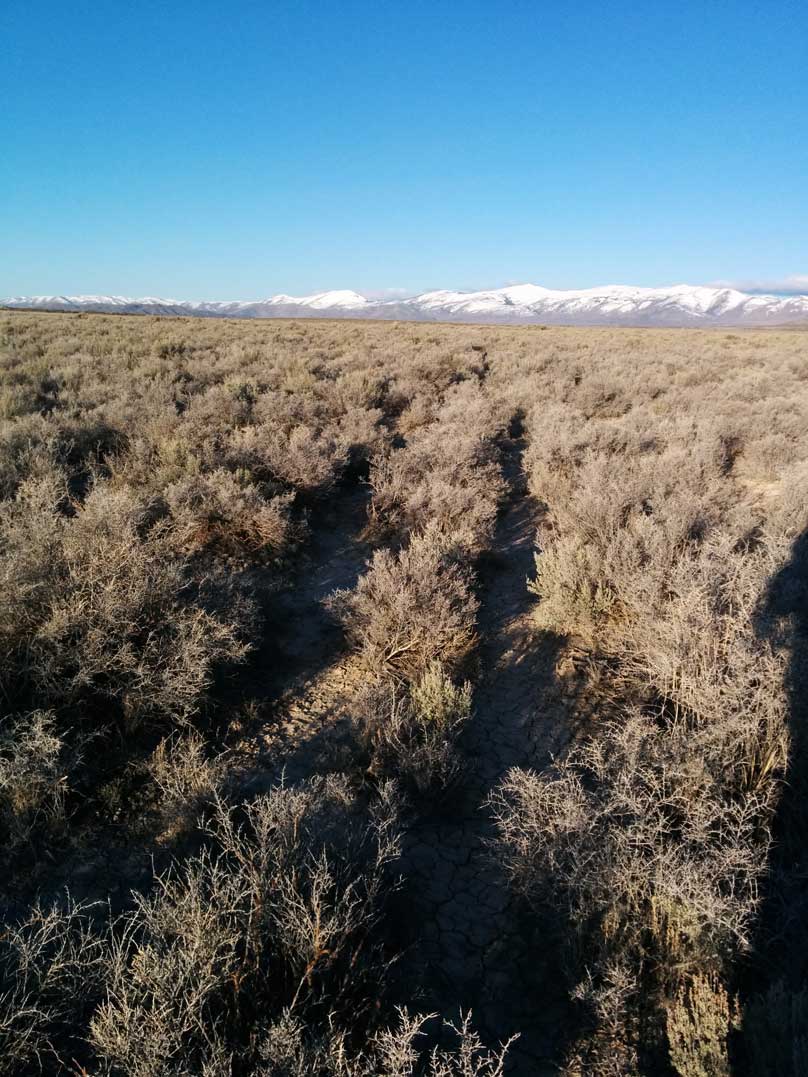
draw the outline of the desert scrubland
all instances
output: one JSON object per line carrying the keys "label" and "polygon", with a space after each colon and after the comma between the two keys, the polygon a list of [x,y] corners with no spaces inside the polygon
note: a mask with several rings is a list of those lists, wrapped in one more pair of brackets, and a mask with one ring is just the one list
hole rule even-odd
{"label": "desert scrubland", "polygon": [[780,1077],[808,1072],[805,678],[808,593],[808,334],[804,332],[521,328],[359,322],[233,321],[0,312],[0,908],[0,1073],[169,1077],[562,1074],[568,1077]]}

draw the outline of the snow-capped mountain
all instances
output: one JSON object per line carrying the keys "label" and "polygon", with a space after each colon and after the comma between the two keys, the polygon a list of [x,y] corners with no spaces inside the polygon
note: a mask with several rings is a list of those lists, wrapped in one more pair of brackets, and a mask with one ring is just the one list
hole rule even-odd
{"label": "snow-capped mountain", "polygon": [[282,317],[360,318],[516,324],[663,326],[755,326],[808,322],[808,295],[786,297],[745,293],[734,289],[679,285],[663,288],[650,288],[615,285],[581,290],[553,290],[529,283],[482,291],[432,291],[404,299],[385,300],[369,299],[352,290],[336,290],[300,297],[281,294],[259,301],[190,302],[155,297],[129,298],[118,296],[55,296],[15,297],[0,304],[6,308],[241,318]]}
{"label": "snow-capped mountain", "polygon": [[358,316],[370,302],[355,291],[339,290],[298,297],[281,294],[259,301],[183,301],[167,298],[153,297],[131,298],[116,296],[84,295],[74,296],[36,296],[16,297],[0,302],[0,307],[34,309],[49,311],[92,312],[171,315],[176,316],[237,317],[329,317]]}
{"label": "snow-capped mountain", "polygon": [[274,306],[283,305],[294,305],[316,310],[326,310],[341,309],[356,310],[361,309],[370,302],[355,291],[347,290],[340,290],[321,293],[303,297],[294,297],[286,295],[277,295],[266,301],[266,305]]}

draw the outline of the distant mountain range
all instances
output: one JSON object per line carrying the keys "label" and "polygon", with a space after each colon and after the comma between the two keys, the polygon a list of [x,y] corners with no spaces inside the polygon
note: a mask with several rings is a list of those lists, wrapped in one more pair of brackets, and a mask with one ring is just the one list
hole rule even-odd
{"label": "distant mountain range", "polygon": [[808,296],[751,295],[734,289],[679,285],[663,288],[611,286],[580,290],[553,290],[529,283],[482,291],[432,291],[404,299],[372,299],[350,290],[330,291],[302,297],[281,294],[259,301],[188,302],[154,297],[128,298],[117,296],[35,296],[10,298],[0,303],[2,307],[58,311],[77,311],[158,315],[245,318],[288,317],[348,318],[514,324],[663,326],[671,327],[750,326],[774,325],[808,321]]}

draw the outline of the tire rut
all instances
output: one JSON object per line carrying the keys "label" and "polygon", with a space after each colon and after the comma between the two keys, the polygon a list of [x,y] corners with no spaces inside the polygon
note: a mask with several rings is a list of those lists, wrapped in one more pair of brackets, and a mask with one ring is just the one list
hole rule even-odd
{"label": "tire rut", "polygon": [[263,686],[268,705],[255,746],[262,764],[251,785],[271,785],[282,771],[289,780],[306,777],[324,768],[333,770],[347,746],[350,732],[346,711],[361,675],[341,628],[331,619],[322,601],[337,588],[353,588],[372,552],[362,537],[366,522],[370,487],[363,484],[338,495],[321,510],[307,552],[290,588],[278,595],[273,602],[274,642],[265,662],[273,667]]}
{"label": "tire rut", "polygon": [[[534,540],[541,509],[525,492],[521,463],[525,440],[515,437],[504,447],[503,470],[511,486],[511,498],[498,522],[490,555],[480,572],[479,665],[473,712],[460,746],[466,765],[461,790],[434,816],[414,821],[404,835],[400,938],[411,943],[398,969],[403,1001],[411,1008],[435,1010],[448,1021],[469,1010],[483,1039],[492,1046],[520,1034],[509,1054],[508,1074],[536,1077],[557,1073],[560,1029],[568,1024],[566,994],[552,946],[537,937],[535,923],[512,897],[504,871],[490,850],[496,832],[487,798],[512,765],[541,767],[566,744],[568,724],[559,721],[552,690],[561,643],[538,633],[533,615],[535,600],[526,588],[533,571]],[[330,519],[317,531],[298,585],[280,600],[285,625],[278,656],[284,681],[261,737],[261,753],[266,762],[255,782],[262,787],[276,781],[281,771],[290,780],[350,764],[351,738],[350,704],[363,673],[321,602],[334,588],[354,586],[371,552],[361,538],[368,491],[360,488],[332,510]]]}
{"label": "tire rut", "polygon": [[558,1030],[563,1025],[567,1002],[551,947],[533,938],[535,927],[512,898],[502,866],[496,862],[490,847],[496,833],[487,798],[511,766],[541,766],[564,745],[566,733],[545,700],[543,689],[552,687],[559,644],[538,634],[533,615],[535,601],[527,589],[527,577],[533,573],[534,538],[540,513],[538,504],[525,493],[521,465],[524,441],[515,438],[506,448],[503,470],[511,482],[512,498],[498,523],[488,566],[481,573],[482,601],[479,619],[481,675],[476,687],[474,712],[460,745],[466,761],[465,783],[456,801],[444,807],[439,816],[418,822],[407,834],[403,867],[419,937],[409,960],[426,986],[426,1004],[447,1019],[457,1019],[458,1011],[472,1009],[474,1024],[491,1045],[519,1032],[521,1036],[510,1051],[508,1073],[536,1076],[557,1072]]}

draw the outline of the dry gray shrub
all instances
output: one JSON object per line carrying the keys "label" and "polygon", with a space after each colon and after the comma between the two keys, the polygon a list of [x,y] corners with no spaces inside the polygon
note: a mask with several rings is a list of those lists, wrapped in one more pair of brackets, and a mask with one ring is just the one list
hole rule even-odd
{"label": "dry gray shrub", "polygon": [[[537,612],[543,624],[557,631],[578,636],[592,645],[609,648],[611,627],[633,617],[632,593],[639,582],[647,590],[663,591],[670,568],[688,547],[697,547],[707,533],[722,520],[726,493],[717,476],[706,473],[699,452],[680,451],[617,458],[588,451],[565,491],[550,503],[550,516],[539,532],[535,591],[542,600]],[[741,533],[754,522],[742,513],[733,526]]]}
{"label": "dry gray shrub", "polygon": [[288,1014],[266,1031],[262,1049],[263,1067],[256,1072],[261,1077],[392,1077],[503,1077],[510,1040],[497,1051],[487,1050],[472,1026],[470,1014],[464,1015],[458,1025],[446,1024],[458,1039],[455,1048],[434,1048],[426,1057],[417,1044],[424,1035],[423,1026],[437,1015],[411,1015],[404,1009],[398,1009],[397,1024],[374,1034],[367,1045],[358,1052],[350,1047],[344,1034],[335,1031],[326,1039],[312,1043],[310,1031]]}
{"label": "dry gray shrub", "polygon": [[329,392],[320,394],[318,381],[311,386],[312,392],[295,395],[286,391],[268,392],[257,398],[254,411],[254,425],[243,432],[231,449],[254,466],[264,467],[278,479],[306,492],[327,492],[343,474],[348,465],[368,456],[380,443],[379,423],[383,413],[376,407],[368,408],[351,402],[343,384],[337,389],[331,381],[325,381]]}
{"label": "dry gray shrub", "polygon": [[252,483],[230,472],[220,469],[207,474],[188,478],[167,487],[164,497],[171,514],[172,536],[180,552],[191,554],[211,548],[224,553],[238,553],[282,557],[296,541],[298,528],[292,517],[294,495],[277,492],[268,498]]}
{"label": "dry gray shrub", "polygon": [[225,766],[222,757],[211,758],[203,737],[193,731],[183,734],[175,734],[162,740],[147,763],[148,771],[159,792],[159,809],[166,832],[171,835],[184,831],[194,824],[205,806],[213,803],[224,781]]}
{"label": "dry gray shrub", "polygon": [[583,1030],[567,1052],[560,1070],[562,1077],[639,1077],[643,1072],[637,1047],[641,992],[636,973],[618,960],[607,962],[597,979],[589,972],[574,989],[573,996],[584,1007],[588,1017]]}
{"label": "dry gray shrub", "polygon": [[90,1040],[102,1063],[101,1072],[139,1077],[173,1073],[175,1064],[187,1055],[188,1060],[203,1058],[218,1037],[218,1015],[214,1005],[237,969],[244,886],[236,876],[204,854],[170,876],[159,880],[154,896],[137,898],[136,908],[114,936],[104,967],[106,997],[91,1019]]}
{"label": "dry gray shrub", "polygon": [[338,590],[330,598],[330,607],[342,622],[349,638],[370,670],[406,680],[417,679],[432,661],[441,661],[449,671],[455,670],[469,652],[474,640],[474,626],[478,603],[471,590],[470,574],[458,558],[454,542],[431,525],[422,533],[414,535],[408,547],[395,554],[387,550],[376,551],[368,569],[353,591]]}
{"label": "dry gray shrub", "polygon": [[449,397],[429,424],[412,433],[404,448],[378,455],[372,459],[371,482],[373,497],[370,508],[370,528],[377,531],[414,532],[429,524],[450,535],[471,554],[479,553],[490,541],[499,505],[505,494],[505,485],[499,465],[495,439],[505,424],[493,403],[478,389],[469,388]]}
{"label": "dry gray shrub", "polygon": [[48,1069],[53,1072],[64,1072],[72,1056],[59,1053],[72,1050],[79,1051],[89,1009],[100,995],[104,948],[103,940],[94,930],[86,908],[76,904],[68,898],[64,908],[34,906],[26,918],[17,923],[7,922],[0,938],[0,1074],[16,1077],[20,1074]]}
{"label": "dry gray shrub", "polygon": [[737,800],[727,795],[722,744],[683,721],[658,720],[636,713],[608,725],[600,737],[559,760],[547,775],[513,769],[493,798],[506,863],[519,890],[532,902],[556,901],[580,938],[580,961],[592,967],[616,954],[629,955],[639,968],[647,959],[658,963],[663,981],[682,966],[708,971],[748,946],[758,898],[757,884],[764,867],[769,840],[758,824],[767,806],[757,791]]}
{"label": "dry gray shrub", "polygon": [[696,550],[689,550],[670,567],[664,592],[656,588],[644,577],[635,579],[631,601],[635,613],[618,631],[616,644],[624,676],[697,730],[699,747],[723,762],[723,781],[726,797],[758,796],[765,809],[762,820],[777,797],[789,754],[788,701],[786,693],[787,655],[759,625],[758,610],[770,578],[789,553],[784,535],[768,535],[750,547],[738,543],[733,535],[717,531]]}
{"label": "dry gray shrub", "polygon": [[81,763],[82,739],[72,732],[68,745],[65,735],[59,733],[54,714],[47,712],[35,712],[0,721],[0,824],[2,828],[3,856],[18,850],[39,833],[57,837],[66,824],[65,803],[73,773]]}
{"label": "dry gray shrub", "polygon": [[167,531],[157,525],[143,536],[144,508],[131,493],[97,484],[71,518],[59,511],[61,491],[55,481],[24,484],[14,501],[0,504],[0,549],[3,555],[0,642],[5,656],[7,693],[21,684],[32,686],[42,699],[64,703],[96,698],[116,703],[130,724],[149,718],[185,722],[198,711],[217,665],[242,661],[249,648],[244,636],[254,620],[249,603],[237,594],[193,594],[182,562],[173,553]]}
{"label": "dry gray shrub", "polygon": [[457,783],[463,768],[457,745],[458,737],[471,712],[471,685],[467,682],[458,688],[448,676],[439,661],[433,661],[407,690],[385,681],[373,685],[357,701],[361,731],[370,759],[370,770],[375,775],[397,779],[405,790],[411,793],[416,803],[439,799]]}
{"label": "dry gray shrub", "polygon": [[[517,886],[533,903],[549,902],[561,910],[571,929],[573,974],[594,1030],[577,1046],[571,1072],[611,1073],[615,1045],[637,1057],[620,1061],[626,1071],[645,1072],[639,1049],[681,1073],[730,1073],[727,1048],[734,1018],[729,988],[739,956],[753,948],[760,883],[767,873],[771,828],[789,758],[787,653],[775,643],[778,633],[760,623],[759,610],[771,579],[788,557],[790,540],[804,528],[804,510],[785,497],[780,507],[764,506],[741,485],[751,450],[749,426],[728,418],[654,415],[639,393],[639,414],[629,413],[595,383],[586,405],[576,385],[565,400],[533,412],[528,456],[533,491],[547,504],[548,517],[540,532],[534,590],[541,599],[537,614],[544,625],[573,636],[602,668],[602,707],[614,718],[542,776],[514,770],[495,796],[503,847]],[[616,966],[629,976],[625,990],[614,992]],[[804,491],[804,476],[790,468]]]}
{"label": "dry gray shrub", "polygon": [[348,448],[341,438],[328,432],[319,432],[303,425],[295,426],[287,433],[273,430],[268,424],[264,434],[261,452],[267,466],[275,477],[308,492],[328,490],[341,475],[348,463]]}
{"label": "dry gray shrub", "polygon": [[[600,672],[592,707],[602,715],[596,741],[523,790],[529,809],[545,821],[519,855],[525,863],[552,861],[549,898],[567,913],[578,952],[576,980],[592,1024],[567,1061],[589,1077],[649,1070],[640,1046],[664,1040],[664,1066],[693,1067],[694,1020],[719,1043],[739,957],[748,947],[771,823],[785,769],[793,764],[784,678],[798,648],[798,614],[766,627],[762,596],[804,525],[808,408],[804,333],[657,332],[332,323],[191,321],[18,313],[0,318],[0,644],[8,709],[22,714],[52,707],[55,725],[8,727],[2,757],[11,831],[35,838],[58,818],[78,729],[108,712],[184,724],[202,705],[216,667],[239,660],[252,623],[237,593],[234,560],[277,563],[295,546],[293,499],[340,495],[337,483],[372,457],[373,507],[381,533],[413,540],[405,554],[380,556],[352,597],[341,597],[348,633],[372,669],[399,681],[393,729],[421,744],[411,688],[436,659],[452,677],[472,643],[476,606],[465,562],[486,546],[502,490],[495,447],[509,415],[524,412],[531,490],[546,505],[538,567],[539,615],[548,627],[576,637]],[[299,982],[291,973],[260,1020],[248,1010],[259,975],[251,965],[242,991],[216,980],[228,960],[228,912],[219,908],[211,931],[224,965],[201,956],[197,981],[153,923],[121,950],[126,984],[134,954],[157,983],[160,946],[181,971],[179,999],[202,999],[205,1021],[181,1006],[182,1044],[154,1072],[221,1077],[259,1064],[239,1055],[253,1027],[279,1028]],[[319,1043],[335,1073],[394,1067],[363,1033],[325,1018],[329,988],[312,1010],[309,989],[328,963],[321,956],[288,1019],[305,1031],[294,1063],[302,1073]],[[759,1071],[803,1072],[802,992],[782,989],[748,1004],[745,1035]],[[188,742],[166,752],[166,803],[209,799],[204,752]],[[52,1033],[37,1022],[31,1043],[86,1035],[84,1019],[66,1003]],[[163,994],[123,992],[147,1028],[173,1005],[167,986]],[[218,566],[230,576],[231,590],[210,584]],[[210,866],[188,890],[207,895]],[[194,901],[175,895],[165,905],[194,910]],[[716,989],[691,1000],[705,976]],[[145,1044],[131,1063],[149,1070]]]}
{"label": "dry gray shrub", "polygon": [[[597,738],[571,752],[545,774],[512,769],[493,797],[501,854],[517,890],[538,908],[547,903],[556,907],[570,928],[570,970],[598,1028],[604,1019],[595,1003],[617,964],[636,980],[635,997],[617,1010],[630,1016],[637,1010],[653,1023],[644,1033],[645,1047],[662,1045],[662,1024],[652,1016],[699,977],[723,977],[738,954],[750,948],[759,899],[758,886],[766,868],[773,783],[751,786],[736,783],[727,740],[685,718],[652,717],[635,711],[606,726]],[[637,1029],[630,1019],[620,1041],[630,1050]]]}
{"label": "dry gray shrub", "polygon": [[379,931],[387,895],[394,884],[389,867],[398,855],[395,794],[392,786],[383,786],[370,816],[343,778],[333,776],[292,787],[279,786],[245,806],[242,816],[220,800],[209,828],[216,845],[160,880],[153,896],[136,898],[136,907],[117,932],[105,968],[108,995],[91,1020],[91,1041],[103,1064],[101,1072],[142,1077],[178,1073],[222,1061],[226,1042],[249,1054],[251,1047],[238,1047],[244,1025],[286,1015],[348,1031],[374,1009],[387,968]]}
{"label": "dry gray shrub", "polygon": [[[74,429],[61,427],[55,431],[51,421],[37,414],[31,415],[0,423],[0,496],[7,498],[13,497],[22,482],[32,478],[44,478],[56,468],[66,466],[71,455],[76,455],[76,442],[73,436]],[[86,455],[92,455],[91,449]]]}

